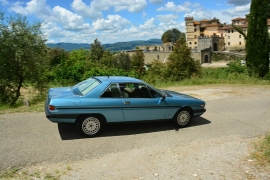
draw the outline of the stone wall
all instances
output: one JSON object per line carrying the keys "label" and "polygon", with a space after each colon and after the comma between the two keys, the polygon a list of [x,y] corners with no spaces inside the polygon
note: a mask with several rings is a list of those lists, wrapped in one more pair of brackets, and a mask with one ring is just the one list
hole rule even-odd
{"label": "stone wall", "polygon": [[[167,59],[172,52],[162,52],[157,51],[153,52],[144,52],[145,58],[145,62],[146,64],[150,63],[155,60],[158,60],[163,63],[164,61],[165,63]],[[199,60],[201,63],[201,53],[199,52],[192,52],[191,55],[192,58],[194,58],[194,60]],[[131,56],[132,56],[134,52],[126,52]]]}
{"label": "stone wall", "polygon": [[[148,63],[150,63],[155,60],[160,60],[158,61],[162,62],[166,61],[166,57],[167,59],[171,53],[172,52],[163,52],[155,51],[153,52],[144,52],[145,57],[145,61],[146,65]],[[131,56],[136,52],[126,52]]]}

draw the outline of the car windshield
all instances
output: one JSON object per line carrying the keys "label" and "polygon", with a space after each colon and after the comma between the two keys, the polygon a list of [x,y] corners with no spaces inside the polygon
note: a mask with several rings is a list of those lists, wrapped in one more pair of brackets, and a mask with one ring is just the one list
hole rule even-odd
{"label": "car windshield", "polygon": [[90,92],[93,89],[99,85],[101,83],[97,80],[92,78],[90,78],[77,84],[72,87],[71,88],[74,93],[79,95],[83,95],[83,96]]}

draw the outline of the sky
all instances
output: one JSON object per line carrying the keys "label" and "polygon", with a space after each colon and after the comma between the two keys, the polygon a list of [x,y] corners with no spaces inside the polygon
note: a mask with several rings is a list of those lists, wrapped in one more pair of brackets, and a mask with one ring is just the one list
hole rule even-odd
{"label": "sky", "polygon": [[77,43],[86,43],[91,44],[97,38],[102,44],[138,40],[160,39],[163,33],[169,29],[176,28],[182,32],[185,32],[185,22],[184,17],[191,16],[196,20],[218,18],[223,23],[231,23],[232,18],[243,17],[249,13],[251,0],[213,0],[209,1],[203,0],[139,0],[19,0],[0,0],[0,9],[7,17],[11,15],[21,14],[27,17],[30,23],[38,21],[42,23],[42,31],[47,39],[47,43],[58,43],[62,42]]}

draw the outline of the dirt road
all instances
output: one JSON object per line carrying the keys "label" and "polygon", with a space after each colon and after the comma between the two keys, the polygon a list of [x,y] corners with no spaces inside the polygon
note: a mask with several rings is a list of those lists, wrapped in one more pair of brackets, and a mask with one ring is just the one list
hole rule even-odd
{"label": "dirt road", "polygon": [[201,117],[193,119],[187,128],[179,129],[174,129],[170,123],[159,123],[111,126],[100,137],[89,139],[82,139],[74,126],[70,125],[59,125],[49,122],[45,117],[44,113],[21,113],[0,115],[0,166],[2,170],[8,167],[25,166],[25,170],[34,172],[39,171],[43,173],[48,172],[52,173],[61,172],[61,179],[209,179],[270,179],[270,172],[260,172],[253,166],[254,160],[248,157],[253,148],[252,142],[259,136],[265,134],[270,128],[270,86],[223,86],[203,86],[181,87],[169,87],[170,90],[178,91],[198,97],[206,101],[207,112]]}

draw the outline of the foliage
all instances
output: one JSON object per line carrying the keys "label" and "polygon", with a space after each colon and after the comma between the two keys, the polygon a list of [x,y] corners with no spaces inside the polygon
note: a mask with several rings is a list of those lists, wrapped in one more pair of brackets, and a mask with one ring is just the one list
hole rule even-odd
{"label": "foliage", "polygon": [[0,38],[0,65],[1,63],[0,72],[1,70],[0,79],[0,104],[5,104],[14,105],[20,96],[21,95],[20,90],[26,83],[30,83],[34,88],[39,89],[42,93],[46,85],[46,78],[44,73],[47,66],[46,59],[46,50],[45,39],[40,30],[41,24],[39,22],[31,24],[26,20],[26,18],[20,15],[16,15],[18,16],[7,18],[3,17],[1,21]]}
{"label": "foliage", "polygon": [[269,7],[269,0],[252,0],[251,4],[250,13],[248,16],[248,32],[246,40],[246,53],[247,51],[246,60],[249,75],[251,76],[263,78],[269,71],[269,41],[267,29],[267,12],[268,14],[270,10]]}
{"label": "foliage", "polygon": [[132,54],[131,61],[131,66],[132,70],[134,70],[137,74],[139,78],[143,76],[145,74],[144,61],[144,53],[142,51],[138,50],[137,49],[133,55]]}
{"label": "foliage", "polygon": [[95,39],[93,43],[91,44],[90,53],[90,57],[91,61],[95,62],[99,62],[101,59],[103,55],[104,51],[103,47],[101,45],[100,41],[97,40],[99,39]]}
{"label": "foliage", "polygon": [[99,63],[97,63],[104,67],[112,67],[113,63],[113,55],[110,51],[106,50],[107,51],[104,51]]}
{"label": "foliage", "polygon": [[185,38],[185,33],[183,33],[176,28],[172,28],[174,29],[166,30],[168,31],[164,32],[161,38],[163,43],[169,42],[173,42],[174,43],[178,40],[182,38]]}
{"label": "foliage", "polygon": [[169,80],[168,79],[165,75],[166,71],[166,65],[157,60],[155,60],[149,64],[149,68],[150,67],[146,72],[146,75],[142,79],[149,83],[155,85],[160,82],[165,81],[165,82]]}
{"label": "foliage", "polygon": [[131,68],[131,57],[129,56],[130,55],[124,52],[120,52],[122,53],[116,53],[118,54],[114,55],[113,60],[113,65],[112,67],[125,70],[125,71],[129,71]]}
{"label": "foliage", "polygon": [[200,76],[201,74],[201,67],[200,62],[196,61],[195,62],[193,58],[191,58],[191,51],[189,47],[187,46],[186,41],[183,37],[181,39],[177,41],[174,50],[172,54],[170,54],[168,63],[167,68],[166,77],[167,77],[174,81],[177,81],[192,77],[193,76]]}

